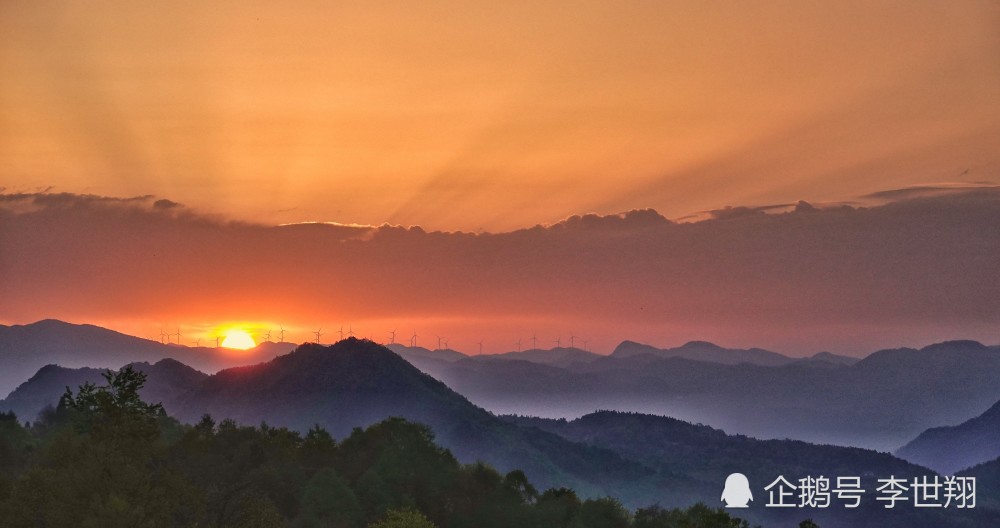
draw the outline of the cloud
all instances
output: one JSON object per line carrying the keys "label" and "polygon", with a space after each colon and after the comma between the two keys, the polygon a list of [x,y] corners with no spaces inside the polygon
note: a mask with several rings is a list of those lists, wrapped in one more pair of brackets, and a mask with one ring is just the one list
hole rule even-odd
{"label": "cloud", "polygon": [[[869,207],[815,207],[804,203],[722,209],[700,222],[673,223],[650,209],[614,215],[576,215],[555,224],[501,233],[430,232],[415,226],[358,226],[320,223],[273,226],[225,220],[152,197],[115,198],[61,194],[0,195],[0,319],[23,322],[51,316],[79,320],[213,321],[230,319],[302,321],[420,320],[487,321],[497,325],[515,318],[535,327],[586,328],[591,335],[607,334],[610,347],[615,339],[713,338],[754,345],[863,347],[906,336],[967,337],[997,341],[995,323],[1000,317],[1000,279],[995,272],[1000,258],[1000,189],[974,188]],[[475,330],[490,333],[489,322]]]}
{"label": "cloud", "polygon": [[973,189],[1000,189],[997,183],[985,182],[953,182],[917,185],[875,192],[862,196],[862,199],[885,201],[896,201],[915,198],[937,196],[948,194],[963,193]]}

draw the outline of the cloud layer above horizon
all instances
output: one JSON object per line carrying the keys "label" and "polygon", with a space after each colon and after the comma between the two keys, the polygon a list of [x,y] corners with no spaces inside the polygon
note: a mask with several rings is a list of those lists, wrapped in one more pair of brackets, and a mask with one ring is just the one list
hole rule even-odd
{"label": "cloud layer above horizon", "polygon": [[21,192],[51,185],[61,191],[107,195],[158,194],[202,210],[278,223],[324,220],[422,225],[431,229],[490,231],[515,229],[585,211],[607,214],[649,206],[672,218],[728,204],[756,205],[811,200],[834,203],[885,189],[953,179],[997,180],[1000,167],[1000,3],[991,0],[895,1],[627,2],[600,0],[533,2],[319,2],[315,1],[125,2],[91,2],[0,2],[0,183]]}
{"label": "cloud layer above horizon", "polygon": [[536,332],[546,348],[554,337],[587,336],[604,352],[624,338],[671,345],[691,339],[710,339],[734,346],[765,346],[796,354],[823,350],[860,352],[882,347],[961,338],[1000,342],[1000,189],[945,188],[900,193],[905,199],[877,206],[817,208],[801,202],[786,212],[766,214],[758,208],[733,208],[712,212],[708,221],[675,223],[648,209],[619,214],[574,216],[555,224],[501,233],[430,232],[417,227],[308,224],[269,226],[202,214],[170,200],[148,196],[126,199],[74,194],[0,194],[0,321],[23,323],[49,317],[145,330],[159,324],[210,324],[223,320],[272,321],[302,328],[349,322],[380,339],[398,324],[400,341],[414,328],[430,343],[433,335],[449,335],[453,349],[486,338],[488,351],[504,351]]}

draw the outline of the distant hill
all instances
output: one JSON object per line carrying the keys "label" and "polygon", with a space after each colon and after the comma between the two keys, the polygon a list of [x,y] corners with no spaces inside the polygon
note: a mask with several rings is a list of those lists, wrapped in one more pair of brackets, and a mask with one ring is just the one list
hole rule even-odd
{"label": "distant hill", "polygon": [[976,484],[977,488],[977,500],[979,505],[997,510],[1000,510],[1000,458],[982,463],[970,468],[959,472],[958,475],[975,477],[977,480]]}
{"label": "distant hill", "polygon": [[[34,420],[42,409],[50,405],[55,406],[67,387],[75,390],[84,383],[91,382],[99,385],[105,383],[102,374],[106,369],[96,369],[87,367],[74,369],[52,365],[46,365],[27,381],[19,386],[6,398],[0,401],[0,411],[14,411],[22,422]],[[172,411],[176,399],[182,394],[192,389],[209,376],[173,359],[164,359],[152,365],[144,362],[131,364],[137,369],[147,374],[147,382],[140,392],[144,399],[151,402],[162,402],[168,412]]]}
{"label": "distant hill", "polygon": [[929,470],[886,454],[863,449],[818,445],[789,440],[762,440],[736,435],[729,435],[720,430],[665,417],[633,413],[601,411],[571,421],[512,416],[503,416],[505,420],[524,426],[531,426],[560,435],[569,440],[608,449],[629,460],[640,461],[661,473],[681,475],[693,482],[692,486],[703,496],[717,495],[730,472],[740,472],[747,476],[756,495],[748,510],[741,510],[740,516],[767,526],[795,526],[802,517],[811,517],[822,527],[960,526],[967,522],[972,527],[1000,519],[994,511],[984,519],[960,511],[936,512],[910,508],[888,512],[869,495],[858,510],[846,510],[842,508],[795,510],[794,515],[772,508],[765,508],[766,495],[759,491],[779,475],[795,482],[803,476],[861,476],[867,490],[877,487],[876,479],[892,475],[903,478],[934,475]]}
{"label": "distant hill", "polygon": [[950,474],[1000,457],[1000,401],[982,414],[955,426],[930,428],[896,451],[896,455],[907,460],[926,466],[946,474]]}
{"label": "distant hill", "polygon": [[572,486],[587,495],[604,495],[652,472],[640,464],[626,461],[603,449],[579,445],[547,432],[508,424],[470,402],[440,382],[425,374],[385,347],[368,341],[350,338],[328,347],[312,344],[303,345],[293,352],[258,365],[225,369],[201,382],[196,389],[185,394],[174,412],[179,419],[194,422],[207,413],[219,418],[227,417],[246,424],[268,423],[304,431],[318,423],[337,437],[346,437],[354,428],[370,425],[391,416],[398,416],[432,426],[440,442],[464,461],[484,460],[502,470],[520,468],[541,485]]}
{"label": "distant hill", "polygon": [[565,367],[577,362],[589,362],[604,356],[573,347],[559,347],[551,349],[533,349],[517,352],[510,352],[498,354],[491,354],[472,356],[473,359],[480,361],[495,361],[516,360]]}
{"label": "distant hill", "polygon": [[217,349],[205,347],[191,347],[162,343],[123,334],[97,326],[72,324],[56,320],[44,320],[26,325],[0,326],[0,388],[0,396],[5,396],[45,365],[59,365],[70,368],[85,367],[116,369],[136,361],[155,362],[165,358],[173,358],[204,372],[213,372],[229,366],[253,364],[287,352],[296,346],[290,343],[266,343],[238,355],[229,353],[221,354]]}
{"label": "distant hill", "polygon": [[841,355],[823,351],[825,352],[820,352],[806,358],[802,358],[795,361],[798,363],[811,362],[820,362],[829,363],[835,365],[840,365],[849,366],[854,364],[861,360],[861,358]]}
{"label": "distant hill", "polygon": [[417,365],[479,405],[499,414],[524,414],[553,418],[582,416],[600,408],[672,416],[762,438],[794,438],[815,442],[893,450],[930,427],[956,424],[982,413],[1000,398],[1000,350],[969,341],[953,341],[916,349],[880,350],[851,365],[837,365],[828,356],[823,362],[798,360],[781,366],[764,366],[746,363],[726,364],[675,357],[662,357],[633,348],[634,354],[616,354],[562,367],[520,361],[490,362],[463,361]]}
{"label": "distant hill", "polygon": [[467,358],[467,355],[457,351],[449,349],[430,350],[422,347],[412,347],[396,343],[385,346],[405,359],[409,360],[414,359],[428,359],[446,361],[452,362]]}
{"label": "distant hill", "polygon": [[693,341],[676,348],[663,349],[630,341],[624,341],[616,347],[611,356],[621,358],[644,354],[664,358],[671,358],[675,357],[731,365],[745,363],[766,366],[780,366],[794,363],[794,359],[778,353],[757,348],[745,349],[727,349],[711,343],[702,341]]}

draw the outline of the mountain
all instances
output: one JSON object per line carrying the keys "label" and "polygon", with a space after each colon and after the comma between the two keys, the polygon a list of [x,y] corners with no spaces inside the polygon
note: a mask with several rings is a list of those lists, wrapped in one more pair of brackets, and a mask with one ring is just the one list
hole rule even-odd
{"label": "mountain", "polygon": [[757,348],[745,349],[727,349],[711,343],[702,341],[691,341],[677,348],[663,349],[630,341],[624,341],[616,347],[611,356],[622,358],[643,354],[664,358],[672,358],[676,357],[694,360],[733,365],[744,363],[766,366],[780,366],[794,363],[794,359],[781,354]]}
{"label": "mountain", "polygon": [[218,418],[231,418],[241,423],[256,424],[261,422],[305,431],[317,423],[339,438],[346,437],[354,428],[368,426],[392,415],[432,426],[439,442],[464,461],[484,460],[503,471],[520,468],[542,486],[570,486],[589,496],[610,494],[615,490],[652,473],[639,463],[626,461],[606,450],[574,443],[552,433],[512,425],[477,407],[442,383],[423,373],[387,348],[369,341],[350,338],[328,347],[312,344],[304,344],[291,353],[257,365],[225,369],[207,378],[180,400],[173,414],[183,421],[194,422],[207,413]]}
{"label": "mountain", "polygon": [[[6,398],[0,401],[0,411],[14,411],[21,421],[33,421],[46,406],[55,406],[67,387],[74,390],[88,381],[99,385],[104,383],[103,374],[106,369],[96,369],[87,367],[74,369],[53,365],[47,365],[39,370],[35,375],[20,385]],[[173,359],[164,359],[152,365],[144,362],[130,364],[135,368],[147,374],[147,382],[141,390],[141,395],[146,401],[163,403],[165,408],[169,413],[173,410],[175,400],[182,394],[192,389],[209,376]]]}
{"label": "mountain", "polygon": [[1000,401],[982,414],[955,426],[937,427],[926,430],[914,439],[896,451],[896,455],[907,460],[926,466],[946,474],[952,474],[960,470],[1000,457]]}
{"label": "mountain", "polygon": [[979,505],[998,510],[1000,510],[1000,457],[993,460],[979,464],[975,466],[957,473],[958,476],[972,477],[976,478],[977,494]]}
{"label": "mountain", "polygon": [[[826,509],[794,509],[790,512],[764,507],[768,496],[762,489],[780,475],[794,483],[805,476],[860,476],[864,489],[873,490],[878,486],[877,479],[892,476],[909,479],[934,475],[929,470],[886,454],[864,449],[817,445],[791,440],[759,440],[739,435],[728,435],[723,431],[700,424],[696,425],[672,418],[632,413],[601,411],[571,421],[512,416],[501,417],[518,425],[536,427],[573,441],[613,451],[627,460],[640,461],[662,474],[682,475],[699,495],[713,498],[705,502],[715,503],[722,485],[730,473],[739,472],[747,476],[755,493],[749,509],[740,511],[740,516],[767,526],[795,526],[802,518],[811,517],[822,527],[959,526],[985,526],[1000,520],[1000,515],[996,511],[987,514],[965,513],[958,510],[931,512],[913,508],[887,510],[869,494],[864,497],[861,507],[856,510],[833,507]],[[998,488],[980,488],[983,495]]]}
{"label": "mountain", "polygon": [[420,368],[469,398],[472,402],[498,414],[520,414],[556,418],[573,418],[601,409],[628,411],[671,416],[761,438],[793,438],[814,442],[893,450],[930,427],[957,423],[976,416],[1000,399],[1000,350],[969,341],[956,341],[932,345],[921,349],[880,350],[851,365],[837,365],[828,361],[796,361],[780,366],[765,366],[746,363],[726,364],[675,357],[660,357],[651,353],[618,354],[560,367],[521,361],[473,361],[416,363]]}
{"label": "mountain", "polygon": [[577,362],[589,362],[604,356],[573,347],[558,347],[551,349],[531,349],[523,351],[481,355],[471,357],[478,361],[501,361],[516,360],[565,367]]}
{"label": "mountain", "polygon": [[139,361],[154,362],[166,358],[173,358],[204,372],[214,372],[224,367],[257,363],[288,351],[296,346],[290,343],[264,343],[253,349],[235,354],[230,353],[220,354],[219,349],[166,344],[123,334],[96,326],[72,324],[56,320],[43,320],[29,325],[0,326],[0,363],[4,367],[0,372],[0,396],[7,394],[45,365],[53,364],[71,368],[84,367],[117,369],[128,363]]}
{"label": "mountain", "polygon": [[820,362],[836,365],[850,366],[858,362],[862,358],[840,355],[824,351],[825,352],[820,352],[806,358],[802,358],[796,361],[798,363],[804,363],[809,362],[813,363]]}
{"label": "mountain", "polygon": [[395,343],[386,346],[392,351],[407,360],[416,359],[426,359],[452,362],[467,358],[467,355],[457,351],[449,349],[430,350],[422,347],[411,347]]}

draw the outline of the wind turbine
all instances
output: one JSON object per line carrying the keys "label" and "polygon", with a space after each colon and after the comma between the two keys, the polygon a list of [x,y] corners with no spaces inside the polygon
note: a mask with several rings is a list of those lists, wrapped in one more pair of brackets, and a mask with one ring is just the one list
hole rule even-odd
{"label": "wind turbine", "polygon": [[269,328],[268,331],[265,333],[264,338],[265,342],[271,342],[271,331]]}
{"label": "wind turbine", "polygon": [[179,327],[178,328],[176,334],[173,334],[177,336],[177,344],[180,345],[181,343],[181,331]]}
{"label": "wind turbine", "polygon": [[557,338],[554,342],[556,344],[556,348],[561,348],[561,338]]}
{"label": "wind turbine", "polygon": [[418,336],[414,329],[414,332],[410,340],[410,346],[414,348],[418,347],[417,346],[417,338]]}
{"label": "wind turbine", "polygon": [[279,331],[279,342],[285,342],[285,337],[284,339],[285,332],[282,325],[279,325],[280,330]]}
{"label": "wind turbine", "polygon": [[321,331],[322,327],[321,326],[318,330],[313,332],[316,338],[316,342],[317,344],[321,344],[320,340],[322,335],[323,335]]}
{"label": "wind turbine", "polygon": [[522,340],[519,338],[516,343],[517,348],[517,352],[521,352]]}
{"label": "wind turbine", "polygon": [[571,348],[574,347],[575,339],[577,338],[576,336],[571,334],[570,339],[570,346]]}
{"label": "wind turbine", "polygon": [[352,325],[350,326],[349,327],[349,331],[347,335],[350,337],[354,337],[355,336]]}
{"label": "wind turbine", "polygon": [[388,332],[390,335],[390,345],[395,343],[396,328],[392,331]]}
{"label": "wind turbine", "polygon": [[338,331],[340,340],[343,340],[344,338],[344,334],[342,325],[341,325]]}
{"label": "wind turbine", "polygon": [[477,343],[479,347],[479,355],[482,355],[483,349],[483,341],[481,340],[478,342]]}
{"label": "wind turbine", "polygon": [[194,342],[196,347],[200,347],[200,344],[201,338],[199,338],[192,341]]}
{"label": "wind turbine", "polygon": [[589,353],[589,348],[588,346],[589,340],[587,339],[583,339],[584,347],[584,351],[588,351]]}
{"label": "wind turbine", "polygon": [[441,344],[443,340],[442,336],[436,336],[438,341],[437,350],[441,350]]}
{"label": "wind turbine", "polygon": [[535,333],[533,333],[532,338],[532,349],[537,349],[537,337]]}
{"label": "wind turbine", "polygon": [[169,338],[169,335],[165,333],[163,329],[161,328],[159,337],[160,339],[161,344],[164,344],[164,341],[165,337]]}
{"label": "wind turbine", "polygon": [[222,338],[219,336],[218,335],[215,339],[216,343],[216,347],[214,348],[220,348],[220,342]]}
{"label": "wind turbine", "polygon": [[444,348],[445,350],[449,349],[448,341],[447,340],[443,340],[444,344]]}

